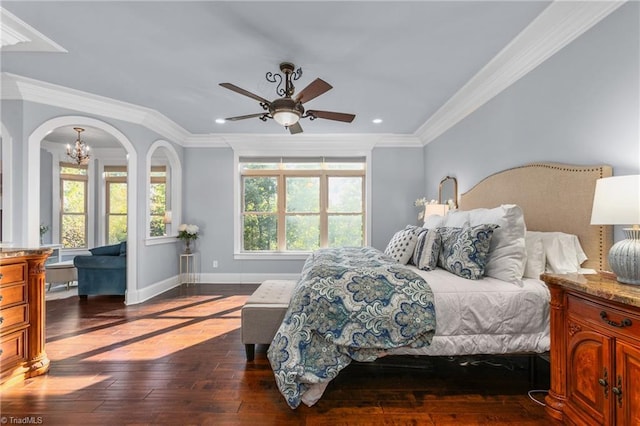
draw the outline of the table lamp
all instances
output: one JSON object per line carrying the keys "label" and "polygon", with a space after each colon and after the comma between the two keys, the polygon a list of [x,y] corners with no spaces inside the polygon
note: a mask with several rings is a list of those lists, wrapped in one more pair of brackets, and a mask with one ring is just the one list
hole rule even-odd
{"label": "table lamp", "polygon": [[603,178],[596,181],[596,185],[591,220],[591,225],[632,225],[632,227],[623,229],[626,239],[618,242],[611,247],[608,258],[610,267],[617,277],[618,282],[640,285],[640,175],[628,175]]}

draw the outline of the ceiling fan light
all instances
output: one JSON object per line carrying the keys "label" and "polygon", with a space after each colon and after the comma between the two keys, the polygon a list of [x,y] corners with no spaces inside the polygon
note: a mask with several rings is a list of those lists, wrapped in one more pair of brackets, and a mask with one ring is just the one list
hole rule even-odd
{"label": "ceiling fan light", "polygon": [[293,110],[294,111],[286,110],[281,110],[273,113],[273,118],[276,122],[285,127],[291,126],[297,123],[300,119],[300,115],[297,111]]}

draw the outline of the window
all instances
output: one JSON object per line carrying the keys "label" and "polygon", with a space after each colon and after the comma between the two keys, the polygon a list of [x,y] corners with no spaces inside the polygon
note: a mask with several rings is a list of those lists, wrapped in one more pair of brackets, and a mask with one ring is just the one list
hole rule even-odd
{"label": "window", "polygon": [[242,202],[241,211],[242,248],[243,252],[286,251],[310,251],[323,247],[360,246],[365,245],[365,163],[363,158],[334,159],[326,160],[316,158],[300,159],[262,159],[240,158]]}
{"label": "window", "polygon": [[151,166],[150,198],[150,237],[162,236],[167,234],[167,227],[169,216],[165,217],[167,202],[167,168],[164,166]]}
{"label": "window", "polygon": [[126,166],[105,166],[104,171],[106,194],[106,238],[107,244],[113,244],[127,239],[127,170]]}
{"label": "window", "polygon": [[88,221],[87,208],[87,198],[88,176],[86,165],[78,165],[66,163],[60,163],[60,181],[61,213],[60,220],[61,240],[64,248],[83,248],[87,247],[87,225]]}

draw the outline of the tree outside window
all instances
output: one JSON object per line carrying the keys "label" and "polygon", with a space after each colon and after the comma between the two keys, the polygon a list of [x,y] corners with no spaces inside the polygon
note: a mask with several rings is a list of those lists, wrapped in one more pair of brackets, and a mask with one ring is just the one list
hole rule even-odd
{"label": "tree outside window", "polygon": [[104,173],[105,177],[106,197],[106,228],[107,234],[106,236],[107,244],[112,244],[127,240],[127,170],[126,166],[105,166]]}
{"label": "tree outside window", "polygon": [[343,161],[329,162],[308,160],[252,161],[248,159],[241,164],[243,251],[249,252],[278,251],[307,252],[323,247],[364,246],[365,206],[365,178],[364,161]]}
{"label": "tree outside window", "polygon": [[88,221],[87,212],[87,197],[88,177],[86,165],[78,165],[66,163],[60,163],[60,180],[61,212],[60,219],[61,241],[64,248],[87,248],[87,225]]}

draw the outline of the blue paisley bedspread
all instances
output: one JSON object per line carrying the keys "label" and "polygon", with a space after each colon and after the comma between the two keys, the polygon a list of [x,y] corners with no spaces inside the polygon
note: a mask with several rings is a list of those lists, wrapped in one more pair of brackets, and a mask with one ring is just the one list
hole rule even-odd
{"label": "blue paisley bedspread", "polygon": [[432,291],[427,282],[414,272],[372,247],[321,249],[311,254],[305,263],[286,315],[269,348],[268,355],[278,387],[291,408],[297,407],[311,386],[330,381],[352,361],[372,361],[385,354],[385,350],[402,346],[421,347],[430,344],[436,328],[436,322]]}

